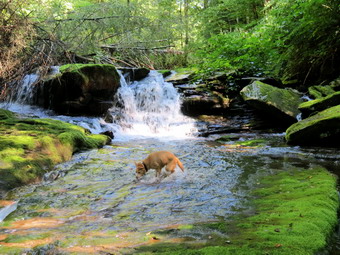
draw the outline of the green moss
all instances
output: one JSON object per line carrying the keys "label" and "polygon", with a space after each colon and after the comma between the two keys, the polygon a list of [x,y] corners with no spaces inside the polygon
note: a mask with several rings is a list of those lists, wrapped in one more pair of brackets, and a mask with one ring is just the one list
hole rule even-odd
{"label": "green moss", "polygon": [[[220,143],[226,143],[240,146],[251,147],[258,147],[265,146],[267,143],[267,141],[263,139],[253,139],[242,141],[237,140],[239,137],[231,135],[225,135],[227,136],[223,136],[217,139],[216,141]],[[235,141],[236,140],[238,141]]]}
{"label": "green moss", "polygon": [[216,139],[217,142],[223,143],[237,140],[238,138],[238,136],[232,135],[227,135],[223,136],[219,137],[221,138]]}
{"label": "green moss", "polygon": [[325,110],[326,109],[340,104],[340,92],[336,92],[325,97],[323,97],[313,100],[305,102],[299,105],[299,110],[304,113],[309,114],[319,111]]}
{"label": "green moss", "polygon": [[46,238],[50,236],[49,234],[40,234],[26,235],[22,235],[16,234],[18,235],[10,235],[4,240],[1,242],[8,243],[19,243],[30,240],[34,240]]}
{"label": "green moss", "polygon": [[[318,113],[310,117],[296,123],[289,127],[286,131],[286,139],[288,143],[295,144],[316,144],[323,143],[323,141],[332,142],[327,140],[335,137],[340,135],[340,125],[339,127],[340,119],[340,104]],[[334,138],[333,142],[337,141]]]}
{"label": "green moss", "polygon": [[[244,100],[254,107],[264,112],[267,112],[275,117],[279,118],[288,117],[293,120],[300,113],[298,109],[299,104],[302,102],[299,94],[291,90],[287,89],[283,89],[277,88],[259,81],[256,81],[251,84],[243,88],[240,93]],[[284,115],[281,114],[284,113]]]}
{"label": "green moss", "polygon": [[[204,243],[181,243],[177,244],[162,242],[152,245],[138,248],[136,253],[143,254],[233,254],[239,255],[244,254],[278,254],[282,255],[299,254],[314,254],[324,249],[337,223],[337,211],[339,207],[339,200],[336,188],[336,178],[325,169],[318,167],[312,169],[293,169],[286,171],[278,171],[271,175],[261,177],[257,180],[259,184],[252,193],[253,199],[248,206],[256,211],[250,215],[237,216],[230,222],[219,222],[202,225],[194,225],[192,229],[206,227],[227,235],[220,237],[211,235],[211,240]],[[176,235],[182,234],[177,231]],[[172,233],[169,229],[165,231]]]}
{"label": "green moss", "polygon": [[68,72],[82,72],[85,68],[89,68],[100,69],[104,70],[108,72],[116,72],[116,68],[112,65],[108,64],[68,64],[60,67],[60,69],[59,69],[61,73]]}
{"label": "green moss", "polygon": [[84,149],[88,149],[101,147],[109,142],[109,138],[102,135],[93,135],[88,133],[84,128],[57,120],[47,119],[22,119],[16,118],[14,114],[8,111],[0,109],[0,170],[2,185],[2,189],[8,189],[34,181],[39,178],[56,164],[70,159],[74,152]]}
{"label": "green moss", "polygon": [[310,95],[316,99],[324,97],[334,93],[335,92],[333,88],[329,85],[324,86],[320,85],[316,85],[318,86],[312,86],[308,88],[308,91]]}
{"label": "green moss", "polygon": [[171,70],[157,70],[158,73],[161,73],[164,78],[170,75],[171,75],[172,71],[171,73]]}
{"label": "green moss", "polygon": [[175,70],[175,73],[168,77],[167,76],[167,80],[172,81],[187,80],[191,80],[193,77],[196,71],[195,69],[189,68],[180,68]]}

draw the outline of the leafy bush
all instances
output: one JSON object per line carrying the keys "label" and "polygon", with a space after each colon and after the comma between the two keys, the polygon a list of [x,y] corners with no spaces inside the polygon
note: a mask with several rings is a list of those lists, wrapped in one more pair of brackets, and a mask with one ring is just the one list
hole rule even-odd
{"label": "leafy bush", "polygon": [[[200,67],[207,71],[212,70],[245,69],[253,74],[264,73],[281,78],[285,80],[296,79],[302,83],[319,82],[337,77],[340,73],[337,64],[340,60],[340,6],[337,0],[278,0],[266,1],[262,12],[252,18],[252,22],[247,22],[248,15],[246,5],[243,13],[229,8],[222,13],[221,10],[234,0],[226,0],[220,3],[217,14],[222,16],[211,17],[214,21],[226,20],[228,24],[224,24],[219,32],[215,29],[209,39],[198,44],[197,56]],[[238,3],[239,8],[248,1],[244,0]],[[232,15],[238,15],[233,21]],[[206,24],[206,28],[210,28],[210,24]],[[204,34],[202,38],[208,36]]]}

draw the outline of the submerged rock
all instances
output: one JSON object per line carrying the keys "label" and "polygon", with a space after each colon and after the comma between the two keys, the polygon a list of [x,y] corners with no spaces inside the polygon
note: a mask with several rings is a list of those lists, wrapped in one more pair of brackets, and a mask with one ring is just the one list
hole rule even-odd
{"label": "submerged rock", "polygon": [[99,116],[105,113],[113,104],[113,97],[120,85],[120,77],[115,67],[112,65],[80,64],[71,64],[60,67],[60,73],[55,76],[54,77],[43,82],[37,86],[34,99],[34,103],[45,108],[51,109],[60,114],[71,115],[84,115]]}
{"label": "submerged rock", "polygon": [[328,96],[321,98],[313,100],[300,104],[299,109],[301,111],[303,118],[307,117],[316,112],[322,111],[328,108],[338,105],[340,105],[340,91],[339,91]]}
{"label": "submerged rock", "polygon": [[300,112],[298,109],[299,104],[303,102],[302,101],[298,93],[292,90],[288,89],[283,89],[277,88],[259,81],[256,81],[251,84],[243,88],[240,93],[242,97],[248,104],[257,109],[261,112],[270,116],[281,122],[293,123],[297,121],[296,118]]}
{"label": "submerged rock", "polygon": [[289,127],[286,132],[286,139],[289,144],[306,145],[329,145],[339,147],[340,129],[340,105],[329,108],[329,109],[320,112],[310,117],[296,123]]}

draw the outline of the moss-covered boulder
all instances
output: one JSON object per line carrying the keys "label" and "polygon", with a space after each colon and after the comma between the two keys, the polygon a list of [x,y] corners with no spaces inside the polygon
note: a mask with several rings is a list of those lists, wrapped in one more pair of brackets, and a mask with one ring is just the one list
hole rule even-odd
{"label": "moss-covered boulder", "polygon": [[306,102],[303,103],[299,105],[299,110],[301,111],[303,118],[305,118],[316,112],[322,111],[328,108],[338,105],[340,105],[340,91],[332,94],[328,96],[313,100]]}
{"label": "moss-covered boulder", "polygon": [[312,86],[308,88],[308,92],[313,98],[318,99],[329,95],[334,93],[335,91],[333,87],[329,85],[315,85],[317,86]]}
{"label": "moss-covered boulder", "polygon": [[42,82],[37,86],[34,99],[34,103],[45,108],[51,109],[60,114],[73,115],[86,115],[99,116],[104,114],[113,104],[113,97],[120,85],[120,77],[116,69],[113,65],[85,64],[68,64],[60,67],[60,73],[52,78]]}
{"label": "moss-covered boulder", "polygon": [[84,128],[57,120],[47,119],[24,119],[16,117],[12,112],[0,109],[0,197],[1,191],[10,189],[25,184],[39,180],[42,175],[51,169],[56,164],[70,159],[73,153],[80,150],[100,147],[110,142],[110,138],[104,135],[97,135],[91,134]]}
{"label": "moss-covered boulder", "polygon": [[166,82],[170,82],[174,84],[175,85],[184,84],[188,83],[193,76],[195,72],[194,70],[188,69],[178,69],[171,75],[167,76],[165,80]]}
{"label": "moss-covered boulder", "polygon": [[289,127],[286,132],[286,139],[289,144],[306,145],[316,145],[327,146],[329,145],[339,147],[340,129],[340,105],[324,110],[310,117],[296,123]]}
{"label": "moss-covered boulder", "polygon": [[251,84],[243,88],[240,93],[242,97],[247,103],[261,112],[267,116],[274,118],[279,121],[289,123],[293,123],[297,121],[296,118],[299,113],[298,107],[302,102],[298,93],[292,90],[287,89],[283,89],[277,88],[259,81],[256,81]]}

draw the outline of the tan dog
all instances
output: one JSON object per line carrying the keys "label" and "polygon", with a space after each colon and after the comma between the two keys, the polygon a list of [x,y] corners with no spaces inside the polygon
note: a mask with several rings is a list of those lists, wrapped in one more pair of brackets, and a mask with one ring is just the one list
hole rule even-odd
{"label": "tan dog", "polygon": [[166,166],[166,170],[172,174],[175,170],[177,164],[181,169],[184,173],[184,168],[182,163],[180,161],[173,153],[166,151],[157,151],[159,152],[154,152],[148,155],[148,157],[141,162],[135,163],[136,167],[136,178],[139,179],[143,176],[151,169],[155,169],[156,171],[156,177],[160,176],[161,172],[161,169],[165,166]]}

